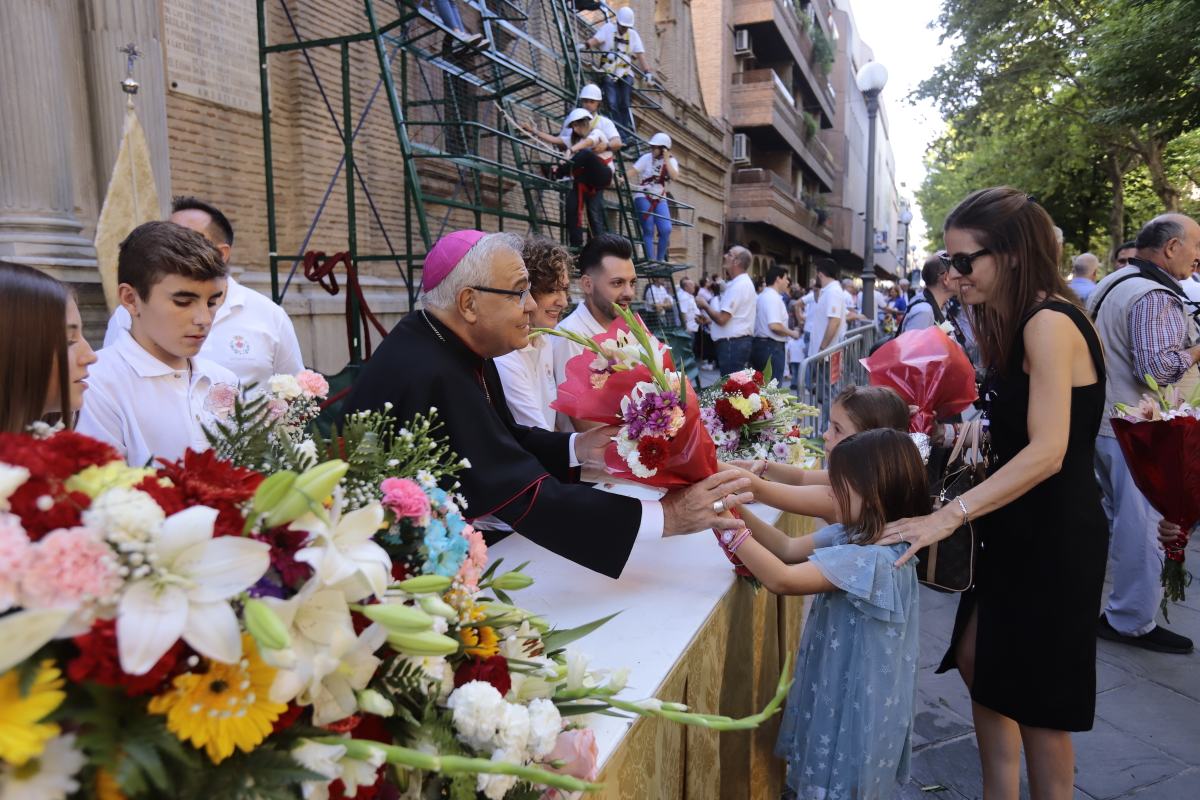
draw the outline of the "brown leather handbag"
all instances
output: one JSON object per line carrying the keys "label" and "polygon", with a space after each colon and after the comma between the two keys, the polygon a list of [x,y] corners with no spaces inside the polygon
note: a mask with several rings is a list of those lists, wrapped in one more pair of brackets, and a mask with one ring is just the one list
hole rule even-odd
{"label": "brown leather handbag", "polygon": [[[986,477],[983,443],[982,420],[976,419],[964,424],[952,448],[933,448],[928,465],[931,476],[931,487],[937,490],[934,499],[935,507],[939,508],[972,488]],[[938,591],[954,593],[965,591],[973,586],[978,544],[972,525],[969,521],[944,539],[918,551],[917,575],[920,582]]]}

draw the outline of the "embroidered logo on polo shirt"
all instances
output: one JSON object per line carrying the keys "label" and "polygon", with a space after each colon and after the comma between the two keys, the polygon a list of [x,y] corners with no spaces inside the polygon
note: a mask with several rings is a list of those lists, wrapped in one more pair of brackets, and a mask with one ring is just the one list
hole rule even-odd
{"label": "embroidered logo on polo shirt", "polygon": [[247,355],[250,351],[250,344],[243,335],[236,335],[229,340],[229,346],[232,353],[236,355]]}

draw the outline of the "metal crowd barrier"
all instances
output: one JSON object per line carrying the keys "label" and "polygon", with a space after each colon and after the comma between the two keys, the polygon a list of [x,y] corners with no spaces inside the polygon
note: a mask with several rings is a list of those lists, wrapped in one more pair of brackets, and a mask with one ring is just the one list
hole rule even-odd
{"label": "metal crowd barrier", "polygon": [[848,331],[843,340],[805,360],[802,366],[801,400],[820,409],[820,414],[815,434],[819,436],[828,426],[830,409],[834,398],[845,388],[852,385],[861,386],[868,385],[868,374],[859,361],[868,355],[878,335],[877,326],[866,324]]}

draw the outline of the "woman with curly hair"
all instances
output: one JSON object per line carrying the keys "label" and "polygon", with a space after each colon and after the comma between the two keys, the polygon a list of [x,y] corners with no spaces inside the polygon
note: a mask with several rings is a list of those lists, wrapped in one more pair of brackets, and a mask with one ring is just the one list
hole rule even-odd
{"label": "woman with curly hair", "polygon": [[[555,430],[555,411],[549,406],[558,394],[554,374],[553,347],[546,336],[533,336],[526,347],[494,359],[502,382],[508,407],[517,423],[527,426]],[[545,236],[531,235],[524,239],[522,254],[529,276],[531,295],[537,306],[530,319],[532,328],[555,328],[568,304],[570,251]]]}

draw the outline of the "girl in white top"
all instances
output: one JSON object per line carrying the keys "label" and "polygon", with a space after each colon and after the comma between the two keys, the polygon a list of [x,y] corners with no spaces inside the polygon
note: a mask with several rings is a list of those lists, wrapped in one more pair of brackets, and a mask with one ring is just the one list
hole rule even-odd
{"label": "girl in white top", "polygon": [[[650,152],[642,155],[632,166],[631,181],[635,182],[634,206],[639,215],[647,258],[660,261],[667,261],[672,226],[669,201],[665,197],[668,183],[679,176],[679,166],[677,161],[670,153],[672,142],[668,134],[659,132],[650,139]],[[655,247],[655,231],[659,236]]]}
{"label": "girl in white top", "polygon": [[[518,424],[552,431],[555,427],[556,412],[549,405],[557,396],[553,352],[549,336],[532,336],[526,347],[494,359],[503,386],[508,407]],[[522,256],[529,274],[531,292],[537,307],[531,318],[531,328],[555,328],[567,304],[569,284],[568,267],[570,255],[567,249],[544,236],[527,236],[524,242]]]}

